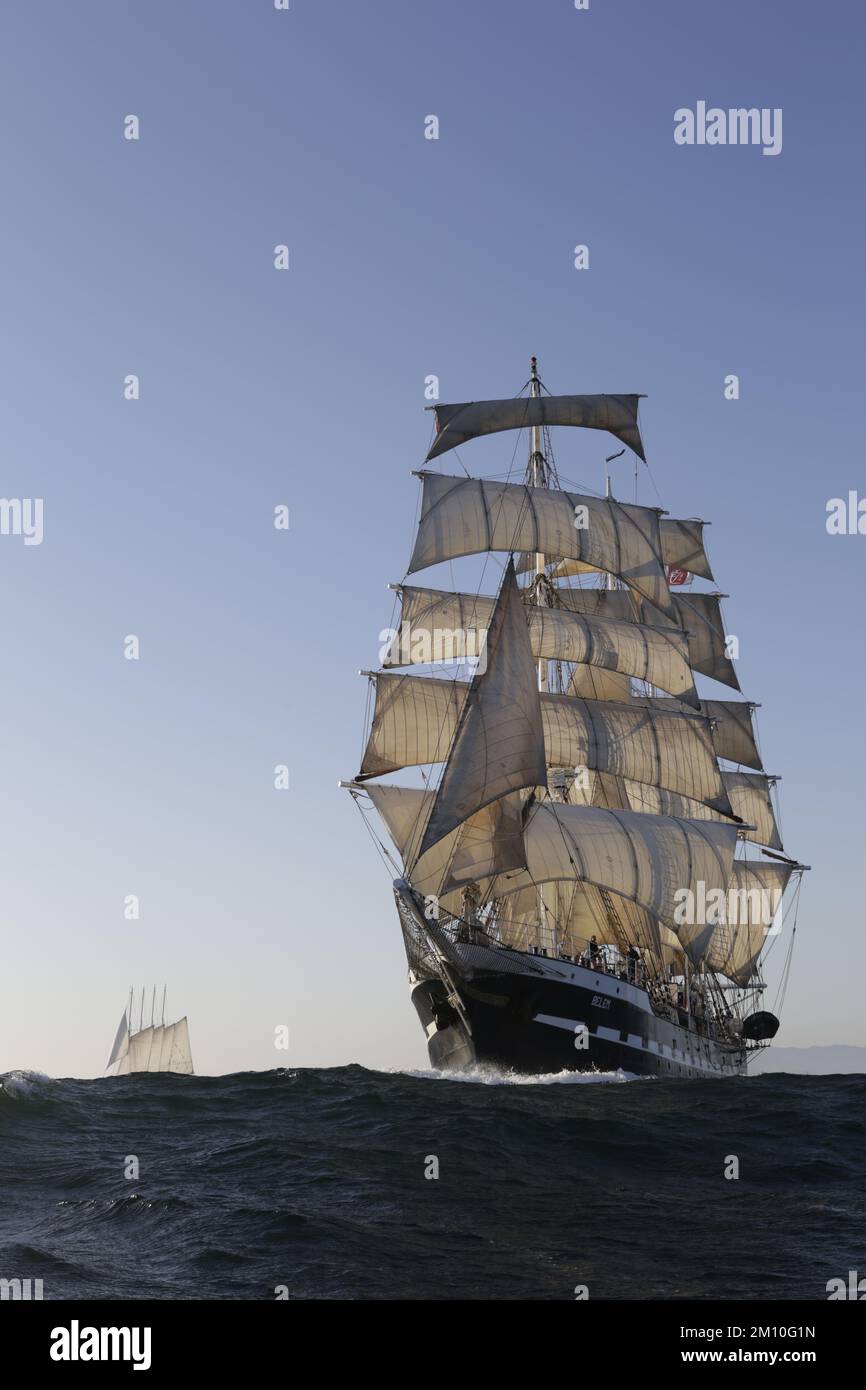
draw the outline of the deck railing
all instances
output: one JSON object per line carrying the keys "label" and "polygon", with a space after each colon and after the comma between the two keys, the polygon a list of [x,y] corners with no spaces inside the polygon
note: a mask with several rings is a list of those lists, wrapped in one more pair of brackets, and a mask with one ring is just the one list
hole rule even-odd
{"label": "deck railing", "polygon": [[648,973],[642,958],[628,957],[611,943],[593,943],[591,939],[569,936],[566,949],[555,929],[534,923],[518,924],[501,917],[493,924],[482,923],[474,927],[459,918],[442,913],[437,924],[454,942],[464,941],[537,956],[568,961],[646,989],[654,1014],[680,1026],[687,1027],[709,1039],[730,1042],[737,1041],[732,1026],[736,1019],[725,1020],[707,1012],[698,995],[692,994],[690,1012],[685,1009],[685,986],[681,978]]}

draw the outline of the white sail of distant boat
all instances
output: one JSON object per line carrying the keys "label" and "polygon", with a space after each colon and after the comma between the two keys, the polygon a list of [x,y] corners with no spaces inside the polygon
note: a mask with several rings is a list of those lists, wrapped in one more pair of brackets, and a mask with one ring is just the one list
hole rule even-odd
{"label": "white sail of distant boat", "polygon": [[165,1024],[165,990],[163,996],[161,1023],[156,1024],[154,1020],[155,989],[149,1025],[144,1025],[144,991],[143,989],[138,1029],[133,1028],[132,990],[128,1006],[121,1018],[106,1069],[116,1067],[114,1075],[119,1076],[142,1072],[170,1072],[189,1075],[194,1073],[189,1037],[188,1020],[186,1015],[173,1023]]}

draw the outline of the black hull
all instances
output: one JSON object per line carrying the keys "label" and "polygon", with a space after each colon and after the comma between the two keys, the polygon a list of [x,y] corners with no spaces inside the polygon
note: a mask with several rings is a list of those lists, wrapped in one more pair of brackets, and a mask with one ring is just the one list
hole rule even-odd
{"label": "black hull", "polygon": [[436,1069],[463,1070],[481,1065],[525,1075],[578,1071],[623,1071],[636,1075],[687,1078],[735,1076],[745,1071],[746,1051],[739,1043],[723,1042],[654,1014],[645,990],[614,977],[565,962],[476,947],[456,947],[469,969],[452,976],[452,988],[440,978],[417,980],[412,986],[412,999],[427,1037],[430,1062]]}

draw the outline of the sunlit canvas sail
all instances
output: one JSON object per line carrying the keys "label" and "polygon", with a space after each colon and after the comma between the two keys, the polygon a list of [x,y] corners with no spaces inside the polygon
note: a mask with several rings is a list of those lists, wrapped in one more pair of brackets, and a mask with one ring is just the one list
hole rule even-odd
{"label": "sunlit canvas sail", "polygon": [[409,565],[409,573],[462,556],[489,551],[527,551],[576,557],[623,580],[662,614],[676,620],[676,611],[665,577],[658,509],[637,506],[605,498],[533,486],[435,474],[423,472],[423,500],[415,547]]}
{"label": "sunlit canvas sail", "polygon": [[[512,805],[506,794],[546,784],[545,748],[540,705],[525,612],[516,583],[513,566],[509,564],[490,622],[484,669],[474,679],[463,701],[448,758],[420,847],[420,854],[491,803]],[[519,819],[505,831],[519,845]],[[519,849],[514,858],[517,866],[523,861]]]}
{"label": "sunlit canvas sail", "polygon": [[[531,650],[536,658],[585,664],[647,681],[689,703],[697,704],[686,633],[671,626],[654,626],[616,618],[543,605],[525,600]],[[483,653],[494,604],[493,597],[401,586],[401,609],[396,633],[382,665],[387,668],[461,660]]]}
{"label": "sunlit canvas sail", "polygon": [[[714,733],[707,718],[669,703],[655,709],[654,702],[621,703],[544,692],[539,696],[547,764],[552,768],[583,766],[666,787],[729,813],[731,808],[714,752]],[[358,780],[381,776],[409,767],[442,761],[447,757],[470,687],[464,682],[379,672],[375,677],[376,695],[372,725]]]}
{"label": "sunlit canvas sail", "polygon": [[[720,608],[721,595],[690,591],[672,594],[677,626],[685,635],[688,653],[688,663],[694,673],[708,676],[739,691],[739,681],[728,650],[728,640]],[[663,621],[663,616],[650,606],[643,615],[639,597],[627,589],[573,588],[563,586],[557,588],[557,601],[560,610],[567,610],[631,623]],[[656,685],[664,686],[662,682],[654,681]]]}

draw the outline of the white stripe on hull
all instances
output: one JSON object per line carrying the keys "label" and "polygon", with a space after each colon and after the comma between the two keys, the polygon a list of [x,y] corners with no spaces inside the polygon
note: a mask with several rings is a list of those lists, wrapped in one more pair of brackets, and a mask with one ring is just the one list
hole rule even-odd
{"label": "white stripe on hull", "polygon": [[[709,1064],[701,1057],[675,1049],[651,1039],[646,1042],[636,1034],[628,1033],[627,1040],[622,1038],[619,1030],[600,1025],[590,1035],[623,1047],[631,1048],[638,1052],[650,1052],[664,1057],[684,1067],[716,1075],[729,1069],[733,1075],[738,1069],[734,1067],[726,1068],[721,1066]],[[584,1022],[551,1015],[536,1013],[533,1018],[534,1022],[568,1031],[576,1034],[580,1031],[589,1030]]]}

